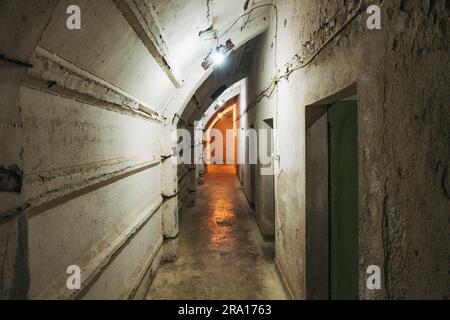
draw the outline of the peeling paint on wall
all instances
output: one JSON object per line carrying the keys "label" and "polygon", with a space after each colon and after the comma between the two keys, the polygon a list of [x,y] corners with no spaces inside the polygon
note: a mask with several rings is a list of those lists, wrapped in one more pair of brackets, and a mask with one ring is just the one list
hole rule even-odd
{"label": "peeling paint on wall", "polygon": [[22,189],[23,177],[23,172],[17,165],[13,165],[8,167],[0,167],[0,192],[15,193],[20,194]]}

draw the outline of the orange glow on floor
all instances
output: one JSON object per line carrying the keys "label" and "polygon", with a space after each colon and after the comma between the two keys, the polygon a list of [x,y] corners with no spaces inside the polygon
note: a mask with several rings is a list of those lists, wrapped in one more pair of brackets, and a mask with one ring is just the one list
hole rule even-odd
{"label": "orange glow on floor", "polygon": [[[209,204],[208,224],[210,232],[209,245],[222,251],[233,251],[236,244],[236,240],[232,234],[233,226],[236,222],[236,212],[235,204],[226,194],[227,190],[222,190],[219,187],[214,193]],[[213,166],[209,166],[207,170],[211,173],[216,174],[215,179],[221,179],[221,174],[224,174],[223,180],[225,178],[225,174],[227,179],[229,179],[229,175],[235,173],[234,166],[220,165]]]}

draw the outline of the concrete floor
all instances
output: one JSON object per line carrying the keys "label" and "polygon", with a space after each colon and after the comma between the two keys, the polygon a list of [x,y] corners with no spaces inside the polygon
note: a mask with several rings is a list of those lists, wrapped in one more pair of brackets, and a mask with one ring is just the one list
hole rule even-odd
{"label": "concrete floor", "polygon": [[273,262],[274,256],[274,247],[273,243],[264,242],[259,231],[249,206],[242,191],[232,166],[214,166],[208,168],[209,172],[206,176],[206,184],[198,188],[198,198],[196,206],[186,211],[181,221],[180,257],[175,263],[162,265],[149,291],[147,298],[160,300],[173,299],[202,300],[215,299],[219,300],[276,299],[288,299],[275,270]]}

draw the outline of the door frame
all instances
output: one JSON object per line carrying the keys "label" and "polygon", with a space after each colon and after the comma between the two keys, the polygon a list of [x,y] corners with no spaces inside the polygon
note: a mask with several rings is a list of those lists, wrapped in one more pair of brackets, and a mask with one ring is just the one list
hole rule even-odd
{"label": "door frame", "polygon": [[[327,300],[331,298],[331,281],[330,274],[331,266],[330,251],[331,247],[330,242],[330,178],[329,174],[330,166],[328,118],[328,110],[330,106],[337,102],[350,99],[358,102],[357,95],[357,85],[354,83],[338,92],[305,107],[305,195],[305,229],[306,239],[305,276],[306,298],[314,300]],[[358,211],[358,228],[359,226],[359,209]],[[359,147],[357,154],[359,159]],[[358,248],[358,258],[360,253]]]}

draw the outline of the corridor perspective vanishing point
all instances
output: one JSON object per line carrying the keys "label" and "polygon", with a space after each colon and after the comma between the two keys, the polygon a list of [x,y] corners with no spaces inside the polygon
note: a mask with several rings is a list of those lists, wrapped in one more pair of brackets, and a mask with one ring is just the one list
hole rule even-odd
{"label": "corridor perspective vanishing point", "polygon": [[[450,296],[450,53],[450,0],[0,0],[0,300],[164,300],[259,300],[448,300]],[[262,315],[276,312],[268,302],[252,310]]]}

